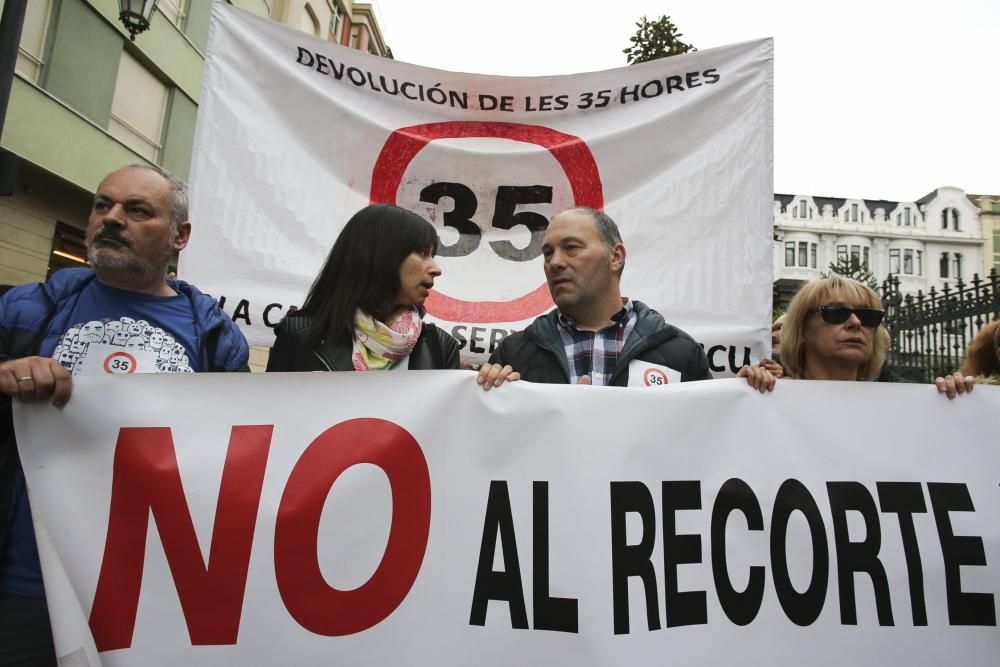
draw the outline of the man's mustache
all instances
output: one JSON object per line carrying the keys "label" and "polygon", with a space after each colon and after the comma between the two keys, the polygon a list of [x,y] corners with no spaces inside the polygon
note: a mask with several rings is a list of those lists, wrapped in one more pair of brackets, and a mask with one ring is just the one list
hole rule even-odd
{"label": "man's mustache", "polygon": [[113,228],[105,227],[95,233],[91,243],[96,243],[103,240],[111,240],[130,248],[134,247],[132,241],[126,236],[114,230]]}

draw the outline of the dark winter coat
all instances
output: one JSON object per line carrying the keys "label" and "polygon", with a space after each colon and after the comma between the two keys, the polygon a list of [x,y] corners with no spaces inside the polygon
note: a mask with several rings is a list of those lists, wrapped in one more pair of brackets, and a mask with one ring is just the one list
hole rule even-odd
{"label": "dark winter coat", "polygon": [[[623,348],[614,374],[608,384],[612,386],[628,386],[628,363],[635,360],[668,367],[681,373],[682,382],[712,379],[707,358],[702,349],[687,333],[665,322],[660,314],[638,301],[632,301],[638,319]],[[523,331],[515,333],[503,339],[490,358],[490,362],[511,366],[525,381],[542,383],[565,384],[569,382],[570,373],[558,327],[558,311],[555,309],[537,319]]]}
{"label": "dark winter coat", "polygon": [[[267,371],[353,371],[351,358],[352,345],[345,341],[336,342],[324,341],[314,349],[307,349],[305,344],[312,321],[312,317],[299,311],[286,316],[276,328],[276,337],[269,356]],[[425,322],[415,347],[409,355],[408,370],[458,369],[459,365],[459,344],[455,339],[432,324]]]}

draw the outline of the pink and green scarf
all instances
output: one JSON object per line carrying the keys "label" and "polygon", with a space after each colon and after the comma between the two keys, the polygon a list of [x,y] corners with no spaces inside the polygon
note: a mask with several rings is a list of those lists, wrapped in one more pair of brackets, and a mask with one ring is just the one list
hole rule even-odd
{"label": "pink and green scarf", "polygon": [[359,310],[355,313],[352,364],[355,371],[380,370],[385,369],[408,356],[414,348],[422,330],[422,322],[419,311],[413,306],[402,311],[397,317],[386,324]]}

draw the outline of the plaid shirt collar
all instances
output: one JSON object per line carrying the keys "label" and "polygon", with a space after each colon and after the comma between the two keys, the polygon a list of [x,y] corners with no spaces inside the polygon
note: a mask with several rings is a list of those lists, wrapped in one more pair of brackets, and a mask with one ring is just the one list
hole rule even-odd
{"label": "plaid shirt collar", "polygon": [[561,312],[558,313],[558,326],[570,372],[569,382],[574,385],[582,376],[590,376],[593,385],[607,385],[615,373],[620,354],[636,322],[637,318],[632,302],[623,298],[623,308],[611,318],[611,323],[596,332],[579,328],[574,321]]}

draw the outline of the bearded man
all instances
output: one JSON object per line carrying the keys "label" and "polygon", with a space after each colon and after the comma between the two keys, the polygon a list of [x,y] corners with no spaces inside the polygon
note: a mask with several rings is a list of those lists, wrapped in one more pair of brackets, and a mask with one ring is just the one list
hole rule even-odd
{"label": "bearded man", "polygon": [[12,289],[0,298],[0,565],[0,664],[56,664],[24,475],[19,462],[11,416],[11,400],[50,401],[58,409],[70,399],[74,374],[234,371],[247,370],[248,346],[241,332],[211,298],[185,282],[168,279],[167,272],[174,255],[186,247],[191,234],[185,185],[157,167],[132,165],[106,175],[96,191],[85,238],[90,267],[57,271],[45,284],[29,284]]}

